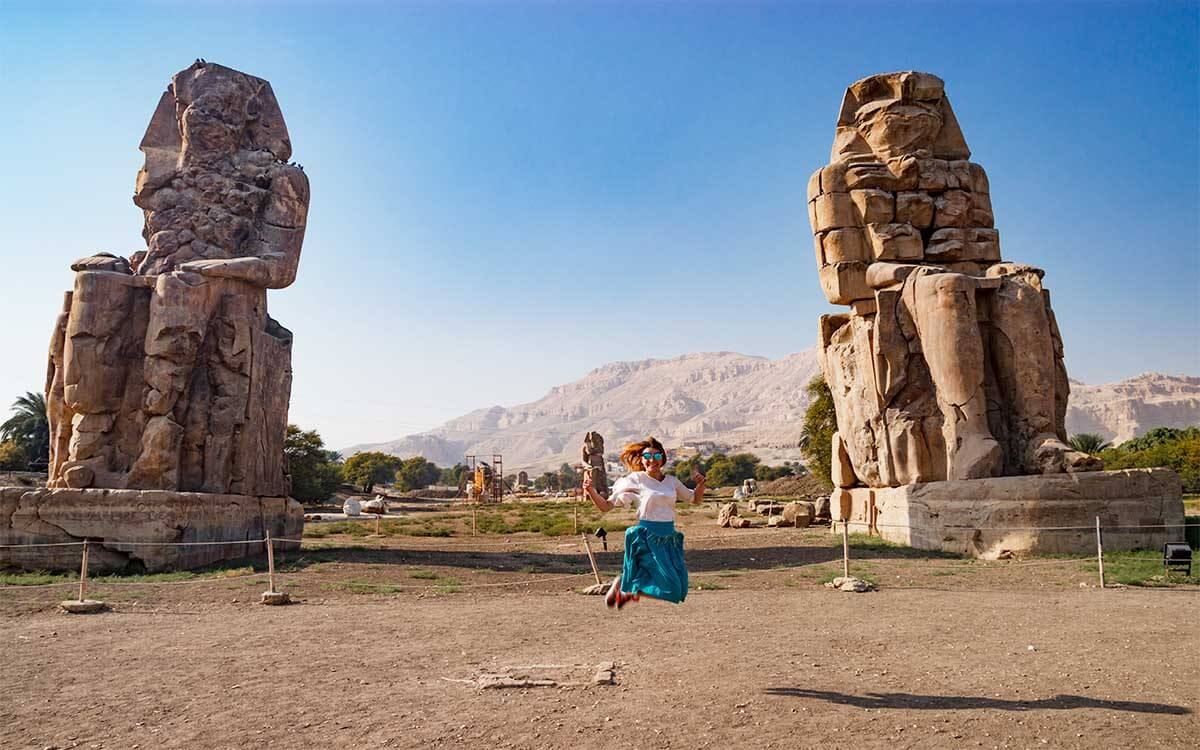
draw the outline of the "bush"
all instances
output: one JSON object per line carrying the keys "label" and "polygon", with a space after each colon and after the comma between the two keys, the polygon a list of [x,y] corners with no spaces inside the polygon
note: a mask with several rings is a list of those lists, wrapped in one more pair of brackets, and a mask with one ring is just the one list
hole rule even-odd
{"label": "bush", "polygon": [[27,467],[28,461],[25,450],[15,441],[9,440],[0,443],[0,470],[12,471],[23,470]]}
{"label": "bush", "polygon": [[1146,468],[1163,467],[1172,469],[1180,476],[1184,492],[1200,492],[1200,428],[1190,428],[1182,430],[1171,428],[1155,428],[1141,437],[1101,452],[1100,456],[1104,461],[1106,469]]}

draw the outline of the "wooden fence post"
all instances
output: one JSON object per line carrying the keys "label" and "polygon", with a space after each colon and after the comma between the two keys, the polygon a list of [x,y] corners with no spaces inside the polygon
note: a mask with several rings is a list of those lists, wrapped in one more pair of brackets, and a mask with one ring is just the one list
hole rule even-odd
{"label": "wooden fence post", "polygon": [[266,534],[266,539],[268,562],[269,586],[269,593],[276,593],[275,578],[275,570],[274,559],[273,542],[269,530]]}
{"label": "wooden fence post", "polygon": [[82,602],[86,600],[86,591],[88,571],[89,545],[86,537],[83,542],[81,567],[78,598],[78,601]]}
{"label": "wooden fence post", "polygon": [[843,573],[844,577],[849,577],[849,556],[848,533],[848,519],[843,519],[843,531],[842,535],[843,545]]}

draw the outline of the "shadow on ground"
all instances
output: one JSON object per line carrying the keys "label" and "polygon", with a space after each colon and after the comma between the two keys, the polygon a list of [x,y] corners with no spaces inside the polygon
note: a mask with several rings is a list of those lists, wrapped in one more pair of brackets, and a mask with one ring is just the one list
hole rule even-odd
{"label": "shadow on ground", "polygon": [[868,709],[909,709],[954,710],[990,709],[1019,711],[1053,709],[1062,710],[1092,708],[1107,710],[1157,714],[1186,715],[1192,713],[1189,708],[1166,704],[1130,701],[1096,699],[1085,696],[1063,695],[1038,700],[1007,700],[986,697],[919,695],[904,693],[869,693],[858,695],[804,688],[772,687],[763,691],[770,695],[814,699]]}
{"label": "shadow on ground", "polygon": [[[289,553],[285,561],[276,560],[283,567],[294,570],[325,562],[359,563],[385,565],[438,566],[499,571],[518,570],[525,572],[564,573],[585,572],[591,569],[586,554],[581,548],[577,553],[569,549],[559,553],[509,550],[492,552],[459,550],[367,548],[356,545],[302,550],[298,553]],[[687,551],[686,558],[689,570],[693,573],[712,572],[733,569],[760,570],[822,563],[841,559],[841,550],[830,547],[790,546],[777,546],[748,549],[708,549]],[[621,568],[623,554],[613,551],[596,553],[598,568],[609,570]]]}

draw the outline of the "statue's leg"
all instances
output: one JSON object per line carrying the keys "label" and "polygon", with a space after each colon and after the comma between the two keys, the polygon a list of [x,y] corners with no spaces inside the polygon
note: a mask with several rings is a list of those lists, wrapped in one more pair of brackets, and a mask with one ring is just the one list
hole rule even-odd
{"label": "statue's leg", "polygon": [[132,489],[180,489],[180,448],[184,429],[181,423],[183,417],[180,400],[187,388],[210,315],[210,295],[205,283],[193,275],[173,273],[159,276],[151,301],[145,341],[145,358],[143,372],[147,387],[143,404],[147,419],[141,442],[141,450],[131,470],[129,484]]}
{"label": "statue's leg", "polygon": [[946,446],[948,479],[982,478],[997,475],[1001,466],[1003,451],[988,429],[984,385],[984,356],[976,309],[976,283],[973,278],[957,273],[939,273],[912,278],[911,306],[922,348],[944,417],[943,428]]}
{"label": "statue's leg", "polygon": [[51,359],[56,371],[48,391],[48,413],[53,422],[52,431],[54,465],[49,475],[50,486],[88,487],[93,486],[112,487],[118,479],[113,475],[114,439],[113,426],[122,407],[123,396],[131,369],[130,350],[133,346],[135,307],[138,299],[136,279],[127,274],[105,271],[84,271],[77,273],[65,320],[61,321],[61,341],[58,333],[52,343]]}
{"label": "statue's leg", "polygon": [[1061,360],[1056,357],[1053,324],[1040,283],[1040,271],[1024,266],[1010,266],[992,300],[992,350],[999,381],[1008,410],[1010,450],[1024,473],[1054,473],[1100,469],[1102,464],[1096,459],[1071,449],[1060,437],[1058,412],[1065,395],[1057,393],[1065,387],[1065,370],[1060,372]]}
{"label": "statue's leg", "polygon": [[56,321],[50,344],[45,392],[49,434],[48,487],[56,487],[64,464],[69,458],[70,425],[73,414],[65,402],[64,391],[65,370],[64,361],[67,328],[72,302],[72,292],[66,292],[64,306]]}

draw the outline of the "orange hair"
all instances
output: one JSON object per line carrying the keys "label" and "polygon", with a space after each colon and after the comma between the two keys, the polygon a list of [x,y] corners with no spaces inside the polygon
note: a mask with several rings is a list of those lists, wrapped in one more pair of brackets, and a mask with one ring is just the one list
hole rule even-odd
{"label": "orange hair", "polygon": [[626,445],[621,454],[620,459],[625,466],[631,471],[643,471],[644,467],[641,456],[642,452],[648,448],[664,453],[664,464],[665,462],[666,451],[662,443],[653,437],[649,437],[644,440]]}

